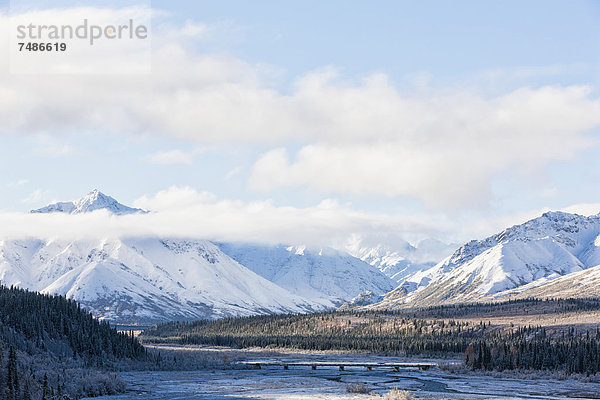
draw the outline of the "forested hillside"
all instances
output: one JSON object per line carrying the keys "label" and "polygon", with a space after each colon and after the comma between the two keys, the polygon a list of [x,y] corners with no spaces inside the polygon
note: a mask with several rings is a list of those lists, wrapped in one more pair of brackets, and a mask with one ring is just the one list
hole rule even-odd
{"label": "forested hillside", "polygon": [[25,400],[74,398],[113,393],[119,390],[119,380],[112,374],[104,371],[114,363],[124,360],[142,360],[147,357],[145,349],[133,335],[119,333],[105,322],[99,321],[73,301],[59,296],[44,295],[17,288],[0,286],[0,398],[12,400],[21,399]]}
{"label": "forested hillside", "polygon": [[[306,315],[275,315],[225,319],[214,321],[175,322],[156,325],[146,330],[140,337],[144,342],[167,342],[185,344],[202,344],[227,346],[243,348],[256,346],[313,350],[338,350],[377,353],[443,357],[461,355],[470,368],[492,370],[520,369],[560,370],[570,373],[585,373],[594,374],[600,372],[600,330],[596,327],[547,327],[536,325],[517,326],[512,323],[493,324],[486,319],[475,321],[461,318],[456,315],[477,315],[477,305],[464,308],[456,306],[440,307],[402,312],[364,312],[352,311]],[[480,314],[496,318],[501,314],[508,318],[519,309],[526,313],[547,312],[574,313],[599,309],[598,301],[547,301],[529,300],[505,303],[481,305]]]}

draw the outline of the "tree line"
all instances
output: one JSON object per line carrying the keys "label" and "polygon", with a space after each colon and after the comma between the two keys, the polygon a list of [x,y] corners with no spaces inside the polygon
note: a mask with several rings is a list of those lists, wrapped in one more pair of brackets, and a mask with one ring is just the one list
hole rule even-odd
{"label": "tree line", "polygon": [[572,328],[568,332],[553,338],[547,336],[545,327],[531,330],[518,329],[516,333],[477,340],[469,345],[465,351],[465,360],[467,365],[473,369],[494,370],[528,369],[537,370],[563,370],[569,374],[574,373],[593,375],[600,372],[600,330],[593,331],[578,332]]}
{"label": "tree line", "polygon": [[[66,394],[72,398],[90,394],[103,394],[110,391],[110,382],[106,383],[107,390],[100,389],[98,393],[91,389],[84,392],[71,393],[73,389],[79,389],[72,379],[67,378],[68,374],[80,376],[82,380],[90,378],[92,374],[90,368],[101,370],[111,362],[121,360],[144,360],[147,356],[146,350],[132,333],[119,333],[106,322],[95,319],[91,313],[82,309],[78,303],[60,296],[42,294],[14,287],[0,286],[0,398],[11,400],[23,399],[28,400],[59,398],[62,400]],[[74,370],[72,366],[80,366],[85,372]]]}
{"label": "tree line", "polygon": [[[570,373],[597,374],[600,370],[600,330],[580,331],[574,329],[550,334],[541,326],[516,327],[512,326],[494,326],[484,321],[474,322],[455,319],[427,319],[408,316],[415,310],[386,312],[364,311],[342,311],[326,313],[301,315],[269,315],[188,322],[172,322],[155,325],[144,331],[140,337],[145,342],[162,342],[224,346],[237,348],[258,347],[291,348],[316,351],[333,350],[440,357],[462,354],[467,365],[473,369],[496,370],[514,369],[561,370]],[[520,300],[496,304],[472,305],[469,313],[478,307],[492,312],[495,305],[503,313],[516,306],[551,305],[558,309],[571,311],[595,309],[597,302],[579,301],[524,301]],[[420,310],[420,314],[451,315],[462,310],[454,306],[443,306],[428,310]]]}

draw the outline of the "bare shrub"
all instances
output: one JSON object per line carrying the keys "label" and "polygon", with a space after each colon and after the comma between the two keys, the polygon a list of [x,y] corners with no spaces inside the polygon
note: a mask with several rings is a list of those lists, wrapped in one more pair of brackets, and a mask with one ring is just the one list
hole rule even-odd
{"label": "bare shrub", "polygon": [[384,400],[410,400],[414,399],[414,398],[410,392],[404,390],[400,390],[396,388],[390,391],[382,396],[378,397]]}
{"label": "bare shrub", "polygon": [[361,383],[353,383],[346,386],[346,391],[349,393],[365,394],[370,393],[370,389],[365,385]]}

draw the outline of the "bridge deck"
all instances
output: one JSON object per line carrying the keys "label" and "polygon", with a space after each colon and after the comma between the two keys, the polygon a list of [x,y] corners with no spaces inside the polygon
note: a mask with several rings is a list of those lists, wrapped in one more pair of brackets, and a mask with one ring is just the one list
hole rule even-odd
{"label": "bridge deck", "polygon": [[421,370],[426,370],[433,367],[437,367],[439,365],[433,362],[429,363],[398,363],[376,362],[346,362],[342,361],[334,362],[311,361],[297,362],[273,361],[243,361],[242,364],[253,366],[259,369],[263,367],[282,367],[285,369],[289,369],[289,367],[311,367],[313,370],[319,367],[337,367],[342,371],[346,368],[365,368],[368,370],[375,368],[390,368],[396,370],[414,368]]}

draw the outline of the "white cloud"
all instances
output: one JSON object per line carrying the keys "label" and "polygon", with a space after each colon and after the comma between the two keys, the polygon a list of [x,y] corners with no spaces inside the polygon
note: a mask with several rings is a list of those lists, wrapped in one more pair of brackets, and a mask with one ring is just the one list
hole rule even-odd
{"label": "white cloud", "polygon": [[[13,213],[0,212],[0,239],[32,237],[74,239],[84,237],[114,237],[147,236],[200,238],[219,241],[242,241],[246,242],[300,244],[343,248],[351,237],[376,238],[378,243],[394,240],[389,243],[401,247],[405,240],[417,241],[424,238],[437,238],[449,243],[461,243],[473,239],[481,239],[514,225],[537,217],[550,209],[546,208],[512,214],[491,216],[449,216],[445,214],[381,213],[358,211],[333,199],[327,199],[313,206],[297,207],[274,204],[271,200],[248,202],[238,200],[220,199],[212,193],[199,192],[192,188],[174,186],[150,196],[143,196],[134,202],[135,206],[153,211],[147,214],[137,214],[118,217],[103,211],[77,215]],[[590,215],[600,212],[600,204],[579,204],[563,208],[564,211]],[[37,202],[43,191],[37,190],[30,195]]]}
{"label": "white cloud", "polygon": [[[554,161],[571,159],[580,151],[596,145],[598,139],[588,132],[600,125],[600,101],[589,99],[589,90],[582,87],[545,87],[540,89],[523,89],[492,99],[463,94],[439,97],[428,101],[419,100],[409,101],[412,111],[401,117],[403,108],[399,95],[395,96],[399,106],[391,108],[388,118],[394,118],[394,109],[403,121],[383,123],[384,116],[377,121],[384,124],[378,129],[374,128],[377,122],[373,120],[374,132],[370,140],[359,138],[361,130],[348,126],[349,138],[335,142],[332,138],[304,146],[292,158],[284,148],[274,149],[262,155],[254,166],[250,181],[252,188],[269,190],[282,186],[307,186],[319,191],[415,197],[422,200],[430,206],[441,208],[462,207],[486,202],[489,196],[490,182],[496,174],[516,172],[527,175]],[[387,99],[376,105],[376,109],[384,109],[394,103],[394,99]],[[348,110],[349,119],[354,122],[360,112]],[[336,97],[347,98],[343,92]],[[392,131],[395,126],[397,130],[395,137]]]}
{"label": "white cloud", "polygon": [[[557,160],[569,160],[585,149],[596,146],[598,138],[589,133],[600,126],[600,101],[588,86],[524,88],[491,97],[464,89],[430,90],[411,95],[402,94],[384,74],[371,74],[358,81],[344,81],[331,66],[297,77],[290,92],[279,91],[272,85],[277,78],[271,68],[263,68],[229,56],[197,53],[192,44],[209,36],[207,26],[191,22],[182,28],[172,27],[166,17],[153,30],[153,73],[136,75],[62,75],[31,75],[26,77],[0,74],[0,132],[35,134],[42,132],[85,132],[164,135],[205,144],[265,144],[271,148],[257,160],[250,178],[251,187],[275,191],[282,186],[303,186],[327,193],[344,193],[416,198],[437,209],[459,208],[488,203],[490,195],[490,182],[499,174],[530,174]],[[155,162],[190,162],[189,155],[173,152],[151,156]],[[291,141],[304,145],[295,155],[285,150]],[[122,53],[107,58],[118,66]],[[9,17],[0,13],[0,26]]]}
{"label": "white cloud", "polygon": [[[541,131],[547,135],[566,130],[577,132],[600,124],[600,104],[585,87],[546,87],[538,89],[521,89],[492,99],[462,90],[407,96],[399,92],[384,74],[372,74],[358,81],[343,81],[332,66],[297,77],[292,93],[275,91],[269,70],[228,56],[200,54],[188,45],[209,28],[190,22],[182,28],[171,26],[168,21],[153,28],[153,61],[151,74],[129,75],[53,75],[31,75],[24,78],[2,73],[0,85],[5,113],[1,114],[2,130],[32,133],[94,127],[110,131],[166,134],[207,143],[281,143],[290,139],[338,144],[347,142],[369,143],[392,140],[401,144],[427,143],[445,137],[472,138],[493,136],[501,143],[531,132],[537,137]],[[50,11],[54,14],[66,13],[62,18],[79,21],[82,13],[94,13],[95,9]],[[102,9],[105,19],[114,18],[129,11]],[[109,55],[111,63],[123,62],[120,54]],[[5,14],[0,14],[0,23],[9,20]],[[9,113],[18,108],[19,113]]]}
{"label": "white cloud", "polygon": [[194,160],[194,154],[190,152],[185,152],[181,150],[175,149],[176,150],[162,151],[151,154],[146,157],[146,160],[151,163],[161,165],[175,165],[177,164],[192,165]]}
{"label": "white cloud", "polygon": [[101,211],[87,214],[72,215],[48,214],[0,213],[0,238],[23,237],[54,237],[67,238],[90,237],[117,237],[153,235],[173,237],[192,237],[226,241],[246,241],[266,243],[301,243],[320,246],[341,243],[352,233],[368,233],[385,232],[419,234],[423,236],[438,236],[448,233],[453,227],[444,216],[418,215],[393,215],[359,212],[332,200],[325,200],[316,205],[302,208],[276,205],[271,201],[244,202],[237,200],[221,200],[209,193],[196,191],[188,187],[172,187],[153,196],[145,196],[135,202],[134,206],[152,210],[149,214],[130,215],[119,217],[113,216]]}
{"label": "white cloud", "polygon": [[188,186],[183,187],[173,186],[168,189],[160,191],[155,196],[143,196],[134,202],[135,207],[158,212],[172,210],[182,210],[197,206],[202,206],[214,203],[218,200],[215,195],[209,192],[198,192],[194,189]]}

